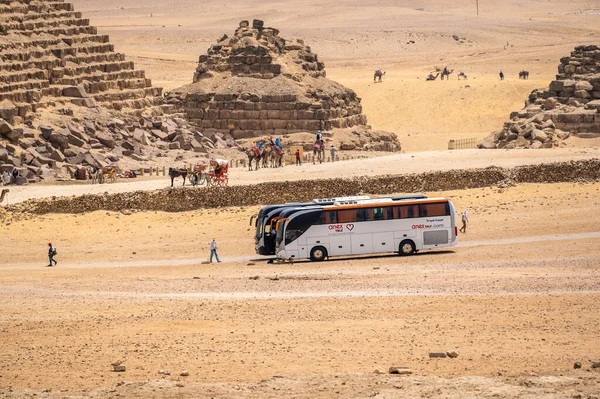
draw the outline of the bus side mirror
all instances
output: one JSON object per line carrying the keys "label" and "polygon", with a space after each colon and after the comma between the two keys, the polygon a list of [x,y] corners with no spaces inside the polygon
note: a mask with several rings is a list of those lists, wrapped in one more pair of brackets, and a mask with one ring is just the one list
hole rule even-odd
{"label": "bus side mirror", "polygon": [[254,216],[251,216],[249,225],[252,226],[253,219],[257,218],[257,215],[252,215]]}

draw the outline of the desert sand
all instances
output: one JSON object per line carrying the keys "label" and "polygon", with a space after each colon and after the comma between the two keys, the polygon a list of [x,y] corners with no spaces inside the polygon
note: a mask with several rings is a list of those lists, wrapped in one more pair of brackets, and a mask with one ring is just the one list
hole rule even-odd
{"label": "desert sand", "polygon": [[[396,255],[337,259],[322,263],[268,264],[254,254],[253,231],[248,223],[259,207],[226,208],[180,213],[145,212],[125,213],[49,214],[0,226],[0,302],[0,397],[251,398],[412,398],[416,397],[593,398],[600,396],[600,369],[590,367],[600,360],[598,301],[600,297],[600,183],[524,184],[504,189],[490,188],[425,193],[450,197],[459,210],[470,208],[470,224],[458,247],[404,258]],[[397,132],[405,153],[337,163],[248,172],[238,167],[230,173],[232,185],[276,180],[369,175],[494,166],[507,166],[598,157],[599,139],[569,138],[563,148],[544,150],[446,151],[449,138],[483,137],[500,128],[511,112],[520,109],[530,90],[547,85],[556,72],[557,61],[578,44],[597,44],[600,38],[600,7],[596,2],[543,0],[479,2],[479,17],[473,1],[357,1],[233,2],[75,0],[74,5],[156,84],[168,90],[190,82],[197,59],[216,38],[233,31],[241,19],[260,18],[286,36],[304,38],[325,63],[329,77],[357,91],[373,128]],[[53,184],[11,188],[9,203],[48,196],[164,188],[168,179],[161,177],[101,186]],[[455,69],[450,81],[423,81],[436,64]],[[205,264],[211,238],[216,236],[223,263]],[[58,247],[57,267],[46,267],[47,242]],[[459,351],[456,359],[429,359],[429,352]],[[413,375],[387,375],[390,366],[409,366]],[[375,66],[387,71],[383,84],[371,83]],[[121,359],[128,369],[123,373],[112,372],[111,364]],[[516,78],[522,68],[531,72],[529,81]],[[468,81],[455,79],[458,70],[468,73]],[[501,69],[508,77],[501,83],[497,75]]]}

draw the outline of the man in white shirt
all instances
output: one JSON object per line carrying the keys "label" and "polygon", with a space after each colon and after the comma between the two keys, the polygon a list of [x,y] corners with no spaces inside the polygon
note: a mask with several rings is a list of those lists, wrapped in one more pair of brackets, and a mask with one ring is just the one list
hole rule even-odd
{"label": "man in white shirt", "polygon": [[217,251],[217,247],[216,238],[213,238],[213,239],[210,244],[210,251],[211,249],[210,258],[210,263],[212,263],[213,259],[213,255],[215,256],[218,263],[220,263],[221,262],[218,255]]}
{"label": "man in white shirt", "polygon": [[462,226],[460,230],[458,230],[462,233],[466,233],[466,229],[468,220],[468,209],[465,209],[462,214]]}

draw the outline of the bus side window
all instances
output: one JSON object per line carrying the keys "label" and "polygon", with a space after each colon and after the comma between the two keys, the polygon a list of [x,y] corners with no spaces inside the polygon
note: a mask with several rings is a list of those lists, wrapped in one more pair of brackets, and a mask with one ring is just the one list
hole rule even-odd
{"label": "bus side window", "polygon": [[406,207],[406,211],[407,213],[406,217],[409,218],[417,218],[420,216],[419,211],[419,205],[410,205],[406,206],[403,206],[403,208]]}
{"label": "bus side window", "polygon": [[338,223],[346,223],[355,222],[357,221],[356,217],[356,213],[354,209],[349,209],[347,210],[341,210],[337,211],[337,217]]}
{"label": "bus side window", "polygon": [[337,223],[337,212],[335,211],[323,211],[319,219],[319,224],[333,224]]}
{"label": "bus side window", "polygon": [[431,216],[433,215],[429,215],[428,210],[428,208],[429,204],[423,204],[419,206],[420,208],[420,216],[422,217]]}
{"label": "bus side window", "polygon": [[[384,215],[383,208],[378,207],[380,208],[375,208],[369,209],[370,217],[371,215],[370,220],[382,220],[384,219]],[[371,214],[372,212],[372,216]]]}
{"label": "bus side window", "polygon": [[392,207],[387,207],[383,208],[384,212],[384,219],[389,220],[394,219],[394,208]]}
{"label": "bus side window", "polygon": [[355,210],[356,214],[356,220],[357,222],[370,220],[368,218],[368,213],[366,208],[360,208]]}
{"label": "bus side window", "polygon": [[[421,216],[442,216],[449,215],[449,208],[448,203],[434,203],[428,204],[421,205]],[[425,215],[423,212],[425,208]]]}

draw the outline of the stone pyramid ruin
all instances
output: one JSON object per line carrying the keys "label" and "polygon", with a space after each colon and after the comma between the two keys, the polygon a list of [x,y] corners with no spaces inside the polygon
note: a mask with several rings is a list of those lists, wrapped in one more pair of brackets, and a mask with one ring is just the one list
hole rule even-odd
{"label": "stone pyramid ruin", "polygon": [[302,40],[287,40],[281,37],[277,29],[265,27],[263,21],[254,20],[251,26],[248,21],[241,21],[232,38],[225,35],[216,43],[209,48],[207,54],[201,55],[193,79],[193,83],[174,90],[170,95],[179,100],[189,119],[202,128],[232,133],[234,138],[254,137],[266,134],[277,134],[331,129],[366,125],[367,121],[358,97],[354,91],[326,78],[325,66]]}
{"label": "stone pyramid ruin", "polygon": [[141,109],[162,104],[161,89],[152,86],[144,71],[135,69],[133,62],[126,60],[124,54],[115,52],[108,36],[98,34],[97,28],[89,25],[89,19],[83,19],[81,13],[74,11],[73,5],[62,0],[0,0],[0,100],[4,119],[12,122],[11,117],[18,116],[24,118],[41,107],[68,102],[87,107],[101,106],[110,109]]}
{"label": "stone pyramid ruin", "polygon": [[596,137],[600,135],[600,47],[593,45],[577,46],[569,56],[561,58],[556,79],[550,83],[548,89],[536,89],[529,96],[523,109],[511,114],[511,120],[505,123],[503,129],[478,143],[479,148],[515,148],[519,147],[534,148],[550,148],[557,145],[572,134],[581,137]]}

